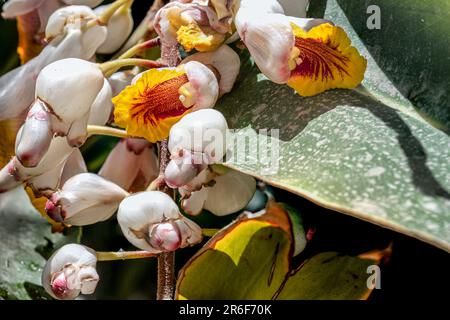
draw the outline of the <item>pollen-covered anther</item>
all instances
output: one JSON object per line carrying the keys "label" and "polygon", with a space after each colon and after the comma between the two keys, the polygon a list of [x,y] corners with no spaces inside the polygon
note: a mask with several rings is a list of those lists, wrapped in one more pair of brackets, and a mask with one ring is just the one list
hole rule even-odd
{"label": "pollen-covered anther", "polygon": [[192,85],[188,82],[187,82],[179,88],[178,93],[180,94],[179,98],[182,104],[187,108],[188,108],[192,107],[195,103],[195,91]]}

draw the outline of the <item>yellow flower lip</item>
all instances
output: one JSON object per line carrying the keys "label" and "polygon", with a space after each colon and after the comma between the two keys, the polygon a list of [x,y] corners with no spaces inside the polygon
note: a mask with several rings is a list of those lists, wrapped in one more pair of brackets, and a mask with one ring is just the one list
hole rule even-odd
{"label": "yellow flower lip", "polygon": [[350,41],[345,32],[342,28],[325,23],[306,31],[296,25],[291,23],[295,38],[295,46],[288,61],[289,68],[291,69],[291,74],[288,85],[295,89],[301,96],[312,96],[330,89],[337,88],[354,88],[360,84],[363,80],[367,62],[365,58],[360,55],[356,48],[352,47]]}
{"label": "yellow flower lip", "polygon": [[134,136],[143,137],[153,143],[167,138],[171,127],[175,123],[185,114],[191,111],[194,101],[195,96],[191,93],[188,79],[183,67],[173,69],[168,68],[158,69],[152,69],[143,73],[141,77],[133,84],[124,89],[120,94],[113,98],[113,102],[115,106],[114,116],[116,124],[126,129],[128,134]]}
{"label": "yellow flower lip", "polygon": [[182,25],[177,31],[177,40],[184,48],[188,52],[194,49],[201,52],[208,51],[212,51],[218,48],[225,40],[225,36],[215,31],[210,28],[206,27],[201,28],[198,24],[192,21],[186,25]]}

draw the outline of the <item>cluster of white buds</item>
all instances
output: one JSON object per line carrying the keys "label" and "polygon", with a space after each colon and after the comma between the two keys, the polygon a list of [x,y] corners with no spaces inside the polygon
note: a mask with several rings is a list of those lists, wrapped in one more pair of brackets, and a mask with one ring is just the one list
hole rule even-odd
{"label": "cluster of white buds", "polygon": [[201,229],[197,224],[183,216],[180,212],[178,207],[171,197],[164,193],[159,191],[148,191],[134,194],[124,199],[120,204],[117,216],[118,221],[125,237],[135,246],[143,250],[155,253],[171,251],[181,248],[199,243],[202,239],[202,233]]}
{"label": "cluster of white buds", "polygon": [[[18,144],[25,143],[31,138],[28,133],[36,135],[39,140],[40,153],[45,153],[53,136],[66,136],[69,146],[78,147],[83,144],[87,136],[87,127],[91,112],[91,108],[99,95],[99,109],[103,110],[103,104],[111,95],[109,84],[104,78],[103,73],[96,64],[83,60],[70,58],[56,61],[44,68],[37,77],[35,94],[36,99],[24,126],[24,132]],[[27,148],[19,148],[26,156],[30,153]],[[67,99],[67,92],[71,92],[76,99]],[[25,157],[21,154],[16,154],[22,162],[30,156]],[[33,166],[40,157],[33,157],[34,162],[26,166]],[[25,131],[29,122],[32,130]],[[37,111],[39,116],[33,116],[33,110]],[[110,114],[110,108],[105,114]]]}
{"label": "cluster of white buds", "polygon": [[60,190],[52,194],[45,207],[46,212],[53,220],[67,224],[80,226],[92,224],[109,219],[115,212],[119,204],[124,198],[128,196],[127,192],[115,184],[95,174],[89,173],[82,173],[72,177],[66,181]]}
{"label": "cluster of white buds", "polygon": [[165,171],[165,179],[167,184],[172,187],[180,187],[186,184],[194,178],[210,164],[221,162],[226,152],[226,135],[228,127],[225,119],[221,113],[213,109],[206,109],[193,112],[185,116],[171,128],[168,147],[171,154],[171,160],[168,164]]}
{"label": "cluster of white buds", "polygon": [[[0,191],[7,191],[24,182],[31,186],[36,195],[48,195],[72,175],[86,171],[85,165],[79,150],[75,148],[83,143],[87,135],[87,124],[104,125],[109,120],[112,109],[111,97],[112,91],[108,81],[106,81],[97,65],[80,59],[63,59],[51,64],[43,69],[38,78],[36,89],[36,99],[16,137],[15,156],[0,172]],[[66,93],[77,90],[77,99],[67,99]]]}
{"label": "cluster of white buds", "polygon": [[53,298],[63,300],[69,300],[74,299],[81,294],[91,294],[95,291],[99,278],[96,269],[97,257],[95,251],[82,245],[74,244],[69,244],[62,247],[53,254],[47,261],[42,274],[42,284],[45,289]]}
{"label": "cluster of white buds", "polygon": [[[85,0],[63,1],[67,4],[80,4],[68,6],[46,4],[55,0],[34,1],[16,1],[8,1],[4,8],[6,11],[2,14],[11,17],[39,8],[50,14],[49,18],[42,18],[40,23],[45,27],[45,36],[48,43],[39,55],[17,68],[0,77],[0,120],[19,116],[33,102],[34,90],[37,76],[44,67],[58,60],[68,58],[77,58],[87,60],[92,59],[96,52],[107,53],[113,52],[119,48],[130,34],[133,24],[129,7],[130,0],[118,0],[105,8],[100,7],[97,11],[98,15],[90,8],[99,4],[99,0]],[[109,8],[116,11],[107,12]],[[34,6],[30,6],[34,2]]]}
{"label": "cluster of white buds", "polygon": [[254,178],[237,172],[213,165],[221,162],[226,153],[226,136],[228,127],[225,119],[221,113],[213,109],[205,109],[188,114],[172,127],[169,138],[169,150],[171,154],[171,160],[168,164],[165,171],[165,181],[170,187],[178,188],[183,198],[182,207],[187,214],[198,215],[204,208],[217,215],[224,215],[236,212],[244,208],[251,199],[256,189],[256,182]]}
{"label": "cluster of white buds", "polygon": [[30,106],[34,98],[34,90],[37,76],[44,67],[57,60],[71,57],[83,59],[91,59],[100,44],[105,40],[107,31],[105,26],[95,25],[88,29],[84,28],[87,22],[97,18],[93,11],[89,7],[83,6],[71,6],[64,7],[54,12],[50,18],[46,27],[46,37],[50,42],[38,56],[17,68],[0,77],[0,119],[5,119],[19,116],[24,110]]}

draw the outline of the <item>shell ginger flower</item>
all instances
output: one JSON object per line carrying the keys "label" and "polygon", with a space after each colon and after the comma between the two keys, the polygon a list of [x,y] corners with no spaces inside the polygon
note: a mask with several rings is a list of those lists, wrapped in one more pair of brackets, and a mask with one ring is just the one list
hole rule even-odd
{"label": "shell ginger flower", "polygon": [[175,68],[166,68],[152,69],[140,74],[133,80],[132,84],[124,89],[120,94],[113,98],[115,123],[126,129],[128,134],[133,136],[142,137],[153,143],[168,138],[170,128],[186,114],[195,110],[213,107],[218,97],[219,89],[215,74],[208,67],[198,62],[192,61]]}
{"label": "shell ginger flower", "polygon": [[324,20],[318,19],[306,19],[289,17],[276,13],[265,13],[256,20],[254,13],[250,14],[248,10],[243,10],[237,13],[235,23],[241,38],[246,45],[259,68],[271,81],[278,83],[284,83],[295,89],[301,96],[312,96],[333,88],[354,88],[360,84],[363,79],[367,63],[366,59],[360,55],[357,49],[351,46],[351,42],[343,29]]}

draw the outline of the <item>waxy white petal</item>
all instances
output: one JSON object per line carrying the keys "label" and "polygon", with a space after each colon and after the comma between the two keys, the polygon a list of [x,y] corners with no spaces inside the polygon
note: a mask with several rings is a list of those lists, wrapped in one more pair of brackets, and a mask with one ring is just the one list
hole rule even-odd
{"label": "waxy white petal", "polygon": [[[104,84],[104,77],[97,65],[90,62],[79,59],[70,58],[54,62],[44,68],[40,73],[36,82],[36,96],[47,103],[47,107],[51,109],[52,113],[64,123],[69,124],[80,119],[80,118],[89,113],[91,107],[97,96]],[[66,98],[69,94],[77,98],[70,99]]]}
{"label": "waxy white petal", "polygon": [[194,244],[193,239],[201,241],[201,229],[193,222],[182,216],[177,206],[170,196],[160,191],[147,191],[131,195],[123,200],[119,207],[117,218],[120,226],[125,237],[135,246],[143,250],[155,253],[159,253],[163,251],[171,251],[181,247]]}
{"label": "waxy white petal", "polygon": [[[122,139],[111,152],[99,172],[99,175],[110,181],[115,183],[123,188],[123,189],[128,190],[137,183],[140,183],[144,188],[154,179],[158,176],[158,160],[156,154],[154,153],[150,143],[143,139],[130,139]],[[142,142],[146,144],[142,146],[138,144]]]}
{"label": "waxy white petal", "polygon": [[276,83],[286,83],[290,77],[291,71],[288,64],[289,58],[294,45],[294,35],[288,19],[283,14],[263,14],[258,16],[253,12],[246,10],[239,10],[235,20],[236,27],[243,42],[244,42],[258,67],[270,80]]}
{"label": "waxy white petal", "polygon": [[252,177],[233,170],[229,170],[228,172],[215,178],[215,184],[212,186],[205,186],[199,191],[193,192],[189,198],[183,200],[182,206],[185,211],[190,214],[198,214],[201,210],[199,207],[203,201],[203,208],[218,216],[223,216],[242,210],[249,202],[251,200],[256,189],[256,180]]}
{"label": "waxy white petal", "polygon": [[213,72],[209,68],[204,65],[196,61],[192,61],[185,64],[184,67],[190,84],[193,88],[195,93],[195,103],[192,110],[197,110],[205,108],[213,108],[218,98],[219,92],[219,88],[217,79]]}
{"label": "waxy white petal", "polygon": [[[124,43],[127,39],[131,33],[133,29],[133,20],[130,8],[125,9],[121,8],[115,12],[109,21],[107,25],[107,36],[104,42],[100,46],[97,50],[98,53],[105,54],[109,54],[114,52],[118,50]],[[104,5],[97,7],[94,11],[98,16],[104,11],[112,5]]]}
{"label": "waxy white petal", "polygon": [[20,162],[27,167],[34,167],[38,165],[42,158],[48,150],[53,137],[49,113],[47,111],[43,102],[37,99],[34,103],[29,112],[24,124],[18,133],[16,139],[15,153]]}
{"label": "waxy white petal", "polygon": [[2,10],[2,17],[6,19],[11,19],[16,17],[22,15],[26,14],[38,8],[47,0],[32,0],[34,1],[26,0],[9,0],[3,5]]}
{"label": "waxy white petal", "polygon": [[49,215],[57,221],[61,220],[68,224],[77,225],[87,225],[108,219],[114,214],[120,202],[128,195],[127,192],[115,184],[95,174],[89,173],[81,173],[71,178],[63,185],[61,190],[53,194],[51,198],[47,203],[46,210]]}
{"label": "waxy white petal", "polygon": [[76,244],[69,244],[62,247],[54,253],[47,261],[42,274],[42,284],[45,290],[54,298],[63,300],[74,299],[81,293],[86,294],[90,294],[94,292],[97,283],[99,279],[96,269],[96,265],[97,259],[95,251],[85,246]]}
{"label": "waxy white petal", "polygon": [[204,109],[190,113],[185,116],[171,128],[168,147],[171,155],[175,155],[178,151],[183,149],[193,152],[204,153],[210,159],[209,164],[221,161],[226,152],[226,134],[228,127],[226,120],[222,114],[218,111],[213,109]]}
{"label": "waxy white petal", "polygon": [[182,63],[186,63],[190,61],[197,61],[207,66],[212,66],[218,72],[220,76],[219,81],[219,94],[220,96],[228,92],[230,92],[236,80],[240,67],[240,60],[238,55],[231,48],[226,45],[223,45],[216,50],[209,52],[199,52],[192,55],[184,59]]}
{"label": "waxy white petal", "polygon": [[111,100],[113,96],[113,92],[112,91],[111,86],[107,79],[104,79],[104,84],[101,90],[98,94],[93,103],[90,109],[90,113],[88,123],[90,125],[97,125],[102,126],[106,124],[109,120],[111,116],[113,105]]}

